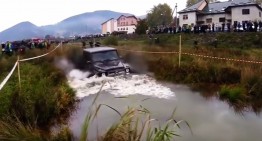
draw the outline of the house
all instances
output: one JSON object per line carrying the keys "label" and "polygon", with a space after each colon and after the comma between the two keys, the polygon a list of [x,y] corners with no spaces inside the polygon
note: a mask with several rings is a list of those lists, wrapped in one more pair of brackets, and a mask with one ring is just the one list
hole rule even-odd
{"label": "house", "polygon": [[138,19],[134,16],[127,16],[121,15],[117,20],[117,31],[125,31],[128,33],[126,34],[131,34],[135,32],[136,27]]}
{"label": "house", "polygon": [[218,2],[210,3],[206,0],[203,0],[179,12],[179,22],[181,27],[188,25],[194,26],[195,25],[206,25],[213,24],[221,28],[222,24],[226,24],[230,23],[232,25],[235,23],[240,23],[248,21],[261,21],[262,19],[261,15],[262,11],[262,8],[252,0],[231,0],[223,2]]}
{"label": "house", "polygon": [[110,19],[101,24],[102,26],[102,34],[110,34],[115,31],[117,30],[117,21],[113,18]]}
{"label": "house", "polygon": [[102,34],[105,34],[110,33],[110,34],[115,31],[120,32],[124,32],[128,34],[131,34],[135,32],[136,26],[138,22],[138,19],[134,16],[133,15],[129,16],[121,15],[120,17],[116,19],[116,20],[112,18],[101,24],[102,26]]}

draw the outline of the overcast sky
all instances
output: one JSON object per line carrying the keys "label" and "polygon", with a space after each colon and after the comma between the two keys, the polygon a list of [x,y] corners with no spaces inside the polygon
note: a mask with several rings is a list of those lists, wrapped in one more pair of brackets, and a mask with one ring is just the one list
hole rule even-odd
{"label": "overcast sky", "polygon": [[98,10],[113,10],[111,11],[130,13],[139,16],[144,15],[155,5],[161,3],[165,3],[169,4],[174,9],[175,4],[178,3],[178,10],[182,10],[186,4],[186,0],[1,0],[0,13],[0,32],[20,22],[25,21],[29,21],[38,26],[46,25],[50,24],[54,24],[62,20],[71,16],[87,12],[92,12]]}

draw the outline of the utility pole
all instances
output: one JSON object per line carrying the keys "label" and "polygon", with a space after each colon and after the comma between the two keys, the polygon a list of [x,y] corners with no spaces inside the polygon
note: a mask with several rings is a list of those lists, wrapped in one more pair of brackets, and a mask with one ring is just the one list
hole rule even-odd
{"label": "utility pole", "polygon": [[176,22],[175,20],[176,26],[176,33],[178,30],[177,31],[178,27],[178,23],[177,12],[177,2],[175,7],[176,11],[176,19],[175,17]]}

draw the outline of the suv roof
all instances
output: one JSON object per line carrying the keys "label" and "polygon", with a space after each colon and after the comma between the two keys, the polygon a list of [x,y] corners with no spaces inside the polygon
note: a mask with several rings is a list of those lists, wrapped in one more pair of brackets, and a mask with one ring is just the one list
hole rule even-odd
{"label": "suv roof", "polygon": [[85,52],[93,53],[98,52],[104,51],[108,51],[117,50],[115,48],[109,47],[96,47],[92,48],[84,49]]}

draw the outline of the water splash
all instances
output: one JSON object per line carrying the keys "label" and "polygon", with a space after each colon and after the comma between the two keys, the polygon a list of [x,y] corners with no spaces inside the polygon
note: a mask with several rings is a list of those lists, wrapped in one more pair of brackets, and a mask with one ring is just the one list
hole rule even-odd
{"label": "water splash", "polygon": [[95,77],[87,78],[85,77],[89,74],[88,72],[84,72],[77,70],[72,70],[68,75],[69,84],[72,88],[76,90],[76,93],[78,98],[82,98],[90,95],[98,93],[103,83],[105,83],[102,89],[102,91],[103,91],[107,92],[116,96],[124,96],[140,94],[143,95],[167,99],[175,96],[174,92],[173,92],[168,88],[156,82],[156,80],[146,75],[131,75],[127,78],[119,76],[120,77]]}

